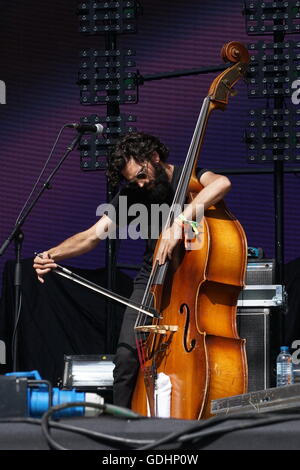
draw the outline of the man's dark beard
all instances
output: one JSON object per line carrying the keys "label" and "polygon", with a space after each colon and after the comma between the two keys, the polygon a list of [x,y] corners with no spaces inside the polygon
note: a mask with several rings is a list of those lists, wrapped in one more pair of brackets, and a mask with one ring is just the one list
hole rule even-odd
{"label": "man's dark beard", "polygon": [[146,184],[142,187],[139,187],[137,181],[128,183],[125,188],[129,189],[139,195],[140,200],[145,202],[143,203],[158,204],[166,203],[171,205],[173,193],[171,185],[167,174],[163,166],[159,164],[152,164],[154,169],[154,180]]}
{"label": "man's dark beard", "polygon": [[170,182],[167,174],[165,169],[162,165],[158,164],[152,164],[154,168],[155,172],[155,179],[143,187],[146,191],[146,197],[150,203],[171,203],[172,195],[172,190]]}

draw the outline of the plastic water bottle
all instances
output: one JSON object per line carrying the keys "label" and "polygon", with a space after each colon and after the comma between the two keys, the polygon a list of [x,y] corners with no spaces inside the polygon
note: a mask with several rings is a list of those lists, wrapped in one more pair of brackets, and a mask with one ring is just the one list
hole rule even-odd
{"label": "plastic water bottle", "polygon": [[292,357],[287,346],[281,346],[279,355],[277,356],[276,365],[276,386],[279,387],[294,384]]}

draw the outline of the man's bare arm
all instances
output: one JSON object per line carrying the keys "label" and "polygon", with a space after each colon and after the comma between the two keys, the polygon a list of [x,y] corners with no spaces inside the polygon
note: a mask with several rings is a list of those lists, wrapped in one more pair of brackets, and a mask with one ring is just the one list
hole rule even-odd
{"label": "man's bare arm", "polygon": [[76,257],[88,252],[95,248],[101,240],[107,236],[107,233],[114,229],[114,223],[110,218],[104,215],[98,222],[88,229],[82,232],[80,232],[67,239],[55,247],[41,253],[35,257],[33,266],[36,271],[39,281],[43,283],[44,281],[43,276],[53,269],[57,267],[56,262],[72,257]]}
{"label": "man's bare arm", "polygon": [[[194,199],[191,203],[186,205],[182,215],[186,220],[192,220],[195,218],[197,206],[202,206],[204,210],[220,201],[228,192],[231,188],[231,181],[225,176],[213,173],[214,172],[206,171],[200,178],[200,183],[202,184],[203,188]],[[160,264],[164,264],[167,258],[171,259],[173,249],[182,237],[182,227],[177,225],[176,220],[171,227],[166,232],[160,243],[160,247],[155,258]]]}
{"label": "man's bare arm", "polygon": [[226,194],[230,191],[231,187],[231,182],[226,176],[213,173],[214,172],[207,171],[201,176],[199,181],[203,185],[203,189],[198,194],[190,204],[185,207],[183,214],[187,219],[192,220],[194,219],[197,205],[203,205],[204,210],[205,210],[214,205],[225,197]]}

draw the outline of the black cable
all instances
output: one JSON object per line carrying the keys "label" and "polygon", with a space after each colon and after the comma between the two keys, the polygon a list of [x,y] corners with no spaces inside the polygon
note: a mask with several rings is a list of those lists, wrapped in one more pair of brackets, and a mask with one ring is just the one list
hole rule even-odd
{"label": "black cable", "polygon": [[[272,413],[268,418],[264,419],[260,413],[248,412],[243,412],[230,415],[213,417],[204,421],[199,421],[199,423],[193,425],[183,431],[178,431],[168,435],[161,439],[138,449],[141,450],[149,450],[156,449],[163,444],[170,443],[186,443],[192,439],[195,440],[199,437],[203,439],[214,434],[218,435],[221,434],[235,431],[235,430],[275,423],[287,420],[286,416],[282,416],[277,414]],[[231,420],[237,419],[238,420],[248,418],[255,419],[255,423],[237,424],[226,429],[211,429],[214,425]],[[288,420],[300,420],[300,416],[288,417]],[[204,429],[208,428],[207,431]]]}
{"label": "black cable", "polygon": [[22,292],[20,292],[19,303],[18,311],[17,313],[17,317],[15,321],[14,328],[12,336],[11,350],[12,358],[14,358],[14,346],[16,339],[16,335],[18,327],[20,316],[22,304]]}
{"label": "black cable", "polygon": [[[135,448],[139,445],[143,445],[150,444],[154,440],[146,439],[139,439],[141,440],[118,437],[107,434],[101,433],[97,431],[92,431],[88,429],[61,423],[55,421],[49,420],[49,427],[69,432],[73,432],[77,434],[81,434],[94,440],[106,442],[110,444],[121,444],[130,448],[130,449]],[[36,425],[41,425],[41,419],[33,418],[18,417],[14,418],[0,418],[0,423],[26,423]]]}
{"label": "black cable", "polygon": [[147,439],[143,440],[139,440],[124,438],[89,430],[75,426],[68,425],[59,423],[55,423],[54,421],[50,421],[50,425],[51,427],[76,433],[84,435],[94,440],[107,442],[110,444],[121,444],[130,448],[135,448],[139,445],[144,445],[153,442],[153,440]]}
{"label": "black cable", "polygon": [[[21,218],[24,211],[40,180],[47,167],[48,164],[52,156],[57,144],[64,129],[67,128],[67,124],[63,125],[65,126],[62,126],[59,132],[53,145],[49,155],[36,181],[27,199],[19,213],[16,219],[15,225],[16,227]],[[12,357],[14,357],[14,344],[16,340],[16,335],[20,316],[22,301],[22,293],[20,293],[19,310],[18,308],[17,316],[14,327],[12,338]]]}
{"label": "black cable", "polygon": [[[270,415],[265,419],[259,414],[260,419],[254,422],[242,423],[237,423],[226,428],[216,429],[209,429],[205,431],[200,431],[193,433],[188,436],[183,436],[179,437],[178,442],[183,443],[183,444],[187,442],[191,443],[191,441],[198,443],[199,439],[205,439],[208,437],[215,437],[215,439],[221,434],[226,434],[231,432],[272,424],[284,421],[288,421],[299,420],[300,418],[299,416],[292,416],[288,417],[279,415],[277,414],[271,413],[271,417]],[[247,419],[242,416],[237,419]],[[235,419],[234,413],[230,418]],[[252,413],[251,420],[253,417],[253,411]]]}
{"label": "black cable", "polygon": [[115,415],[116,416],[121,416],[125,418],[135,418],[133,419],[141,418],[141,416],[134,412],[130,410],[123,408],[111,405],[94,403],[88,402],[72,402],[54,406],[44,413],[41,420],[42,431],[45,438],[50,448],[54,450],[69,450],[58,443],[53,439],[50,433],[49,417],[54,413],[61,410],[78,406],[82,407],[86,407],[98,409],[101,412]]}
{"label": "black cable", "polygon": [[5,418],[0,418],[0,423],[13,423],[24,422],[30,424],[41,424],[41,420],[36,418],[20,417],[9,417]]}
{"label": "black cable", "polygon": [[149,450],[154,449],[162,444],[173,442],[176,442],[178,437],[179,438],[181,435],[185,435],[185,433],[189,433],[197,429],[199,429],[199,425],[201,428],[207,426],[208,421],[201,421],[188,426],[185,430],[176,431],[166,436],[143,447],[139,448],[139,450]]}
{"label": "black cable", "polygon": [[[278,422],[300,420],[299,415],[287,416],[285,414],[271,413],[263,413],[243,412],[230,415],[220,416],[215,417],[189,425],[185,430],[181,430],[170,434],[156,441],[150,440],[134,440],[112,436],[70,425],[58,423],[54,421],[49,421],[49,416],[56,411],[73,406],[85,406],[97,408],[103,411],[108,406],[84,402],[75,402],[56,406],[44,414],[42,420],[33,418],[0,418],[0,422],[23,422],[38,425],[45,423],[46,427],[44,435],[50,448],[58,450],[68,450],[56,442],[51,436],[49,432],[49,428],[55,428],[66,431],[78,433],[95,440],[125,445],[136,450],[147,450],[156,449],[163,444],[169,443],[184,444],[192,441],[197,442],[201,439],[214,436],[217,438],[220,434],[224,434],[244,429],[272,424]],[[242,420],[249,419],[253,422],[243,423],[237,423],[226,428],[216,429],[211,429],[217,424],[231,420]],[[138,447],[141,443],[143,447]],[[112,407],[116,409],[121,407]]]}
{"label": "black cable", "polygon": [[56,146],[64,129],[69,125],[65,124],[66,125],[62,126],[53,145],[49,155],[32,189],[18,216],[17,217],[15,225],[17,225],[27,205],[37,186],[42,176],[45,171],[50,160],[52,156]]}

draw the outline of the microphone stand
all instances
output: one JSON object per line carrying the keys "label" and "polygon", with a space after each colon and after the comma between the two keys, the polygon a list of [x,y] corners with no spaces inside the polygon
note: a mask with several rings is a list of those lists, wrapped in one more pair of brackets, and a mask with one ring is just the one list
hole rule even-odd
{"label": "microphone stand", "polygon": [[12,341],[12,352],[13,372],[17,371],[18,365],[18,350],[17,345],[18,337],[17,333],[18,323],[20,315],[22,287],[21,264],[21,252],[24,235],[21,228],[30,213],[46,189],[51,189],[50,182],[70,153],[75,149],[79,142],[84,131],[79,131],[77,137],[68,145],[64,154],[59,162],[45,182],[29,206],[25,210],[22,215],[17,221],[12,231],[0,248],[0,256],[2,256],[12,241],[14,240],[15,244],[15,250],[16,262],[14,276],[14,292],[15,296],[14,313],[14,327]]}
{"label": "microphone stand", "polygon": [[16,259],[14,275],[14,291],[15,295],[14,316],[14,327],[12,339],[12,351],[13,367],[13,371],[17,371],[17,330],[18,320],[20,315],[21,305],[21,294],[22,296],[21,288],[22,284],[21,267],[21,253],[22,245],[24,238],[23,232],[19,229],[16,233],[14,238],[15,246],[15,255]]}

